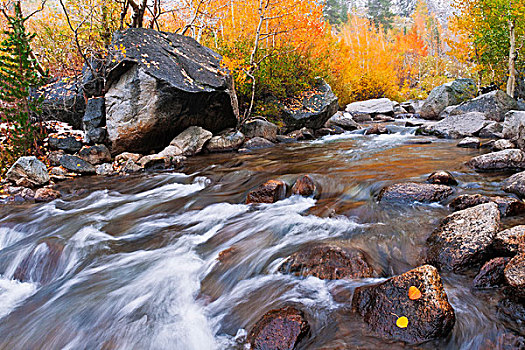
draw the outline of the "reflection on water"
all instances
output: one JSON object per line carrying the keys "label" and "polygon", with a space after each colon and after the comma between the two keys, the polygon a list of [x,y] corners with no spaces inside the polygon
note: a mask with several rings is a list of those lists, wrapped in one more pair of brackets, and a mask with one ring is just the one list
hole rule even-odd
{"label": "reflection on water", "polygon": [[[313,332],[303,347],[328,349],[361,348],[402,348],[403,344],[388,344],[367,334],[363,324],[347,307],[356,286],[377,282],[420,265],[419,256],[426,238],[449,211],[442,205],[382,206],[374,198],[384,185],[398,181],[423,181],[433,170],[450,170],[460,182],[456,193],[499,193],[504,174],[476,175],[462,164],[480,151],[455,148],[454,143],[436,139],[432,144],[414,145],[413,129],[397,128],[392,135],[368,136],[353,134],[330,136],[313,142],[283,145],[249,154],[225,154],[201,156],[190,159],[184,174],[170,172],[120,178],[85,178],[61,184],[64,199],[42,205],[6,206],[0,208],[0,349],[227,349],[236,347],[235,335],[240,337],[268,310],[286,305],[296,305],[306,312]],[[445,287],[457,314],[457,323],[450,337],[420,346],[429,349],[477,349],[487,339],[495,339],[506,330],[496,316],[497,293],[473,293],[470,288],[471,277],[443,274]],[[380,277],[376,279],[331,281],[282,275],[276,269],[282,260],[305,245],[320,241],[358,248],[367,253]],[[299,175],[309,173],[322,190],[317,199],[293,196],[274,205],[243,205],[247,191],[270,179],[280,179],[291,184]]]}

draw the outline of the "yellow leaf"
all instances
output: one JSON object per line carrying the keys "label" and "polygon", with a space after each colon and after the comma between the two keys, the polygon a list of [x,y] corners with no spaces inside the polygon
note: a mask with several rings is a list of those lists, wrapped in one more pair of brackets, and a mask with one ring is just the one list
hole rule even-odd
{"label": "yellow leaf", "polygon": [[422,293],[421,292],[417,287],[413,286],[412,285],[409,289],[408,294],[409,299],[412,300],[416,300],[421,298],[422,297]]}
{"label": "yellow leaf", "polygon": [[399,317],[396,322],[397,327],[402,328],[407,328],[408,324],[408,318],[404,316],[400,317]]}

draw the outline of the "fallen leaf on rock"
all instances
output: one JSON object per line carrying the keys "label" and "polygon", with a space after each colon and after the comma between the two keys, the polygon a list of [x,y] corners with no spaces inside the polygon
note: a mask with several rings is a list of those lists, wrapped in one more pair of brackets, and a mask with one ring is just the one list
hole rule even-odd
{"label": "fallen leaf on rock", "polygon": [[422,297],[422,293],[421,292],[417,287],[413,286],[412,285],[409,289],[408,294],[409,299],[412,300],[416,300],[421,298]]}
{"label": "fallen leaf on rock", "polygon": [[396,322],[397,327],[402,328],[407,328],[408,324],[408,318],[404,316],[400,317],[399,317]]}

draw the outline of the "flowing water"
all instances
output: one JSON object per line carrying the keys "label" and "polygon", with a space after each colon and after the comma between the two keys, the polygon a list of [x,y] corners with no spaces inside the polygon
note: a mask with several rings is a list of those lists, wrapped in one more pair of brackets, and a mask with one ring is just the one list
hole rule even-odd
{"label": "flowing water", "polygon": [[[360,319],[351,313],[349,305],[354,287],[377,282],[420,265],[420,253],[427,237],[450,211],[441,205],[390,206],[377,204],[376,196],[382,187],[391,183],[408,180],[423,181],[430,172],[442,169],[451,171],[460,182],[457,192],[499,194],[504,174],[476,174],[462,164],[481,151],[456,148],[454,142],[434,139],[432,144],[414,144],[413,129],[395,128],[392,135],[370,136],[349,133],[310,142],[283,145],[249,154],[204,155],[189,159],[184,173],[167,172],[116,178],[84,178],[59,184],[64,198],[47,204],[0,207],[0,349],[241,349],[245,333],[268,310],[292,304],[305,311],[313,331],[302,347],[306,349],[393,349],[407,347],[400,343],[388,343],[369,334]],[[456,311],[457,322],[449,337],[418,346],[424,349],[480,349],[517,325],[499,320],[497,308],[498,292],[478,292],[471,289],[473,271],[466,275],[442,274],[449,299]],[[284,275],[277,272],[278,264],[293,252],[315,242],[331,242],[365,251],[381,279],[327,281]],[[281,179],[291,184],[300,174],[310,174],[321,189],[317,199],[294,196],[272,205],[243,205],[247,191],[270,179]],[[523,221],[523,216],[502,222],[507,226]]]}

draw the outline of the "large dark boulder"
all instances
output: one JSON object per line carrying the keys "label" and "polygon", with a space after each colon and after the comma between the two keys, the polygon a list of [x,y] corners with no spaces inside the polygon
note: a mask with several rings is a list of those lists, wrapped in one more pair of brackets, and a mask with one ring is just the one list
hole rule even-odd
{"label": "large dark boulder", "polygon": [[445,110],[445,107],[457,105],[464,101],[475,97],[477,92],[476,83],[471,79],[458,79],[454,81],[437,87],[433,89],[421,108],[420,112],[420,116],[425,119],[433,120],[440,119],[441,112]]}
{"label": "large dark boulder", "polygon": [[221,67],[221,56],[198,43],[192,38],[175,34],[140,28],[115,33],[108,60],[108,78],[106,88],[106,113],[108,137],[113,154],[129,151],[146,153],[154,149],[159,150],[167,146],[175,136],[191,126],[199,126],[214,133],[237,125],[238,108],[231,75]]}
{"label": "large dark boulder", "polygon": [[272,310],[267,313],[254,325],[249,334],[247,339],[250,344],[250,349],[257,350],[289,350],[296,349],[300,342],[308,335],[310,328],[303,312],[292,307],[286,307],[280,309]]}
{"label": "large dark boulder", "polygon": [[479,96],[471,100],[462,103],[449,112],[451,116],[465,114],[465,113],[476,112],[482,113],[489,119],[500,122],[504,120],[505,114],[511,110],[518,108],[517,101],[515,100],[504,92],[500,90],[496,90]]}
{"label": "large dark boulder", "polygon": [[77,77],[65,77],[57,81],[43,86],[33,93],[33,97],[42,99],[41,108],[41,118],[43,121],[52,120],[56,120],[68,123],[76,129],[80,129],[82,125],[82,118],[84,114],[86,106],[82,84]]}
{"label": "large dark boulder", "polygon": [[[455,313],[449,302],[437,269],[429,265],[425,265],[402,274],[377,285],[356,288],[352,302],[352,309],[361,315],[372,331],[383,338],[415,344],[447,336],[453,328],[455,321]],[[421,293],[421,297],[414,300],[409,297],[409,287],[417,287]],[[397,319],[405,316],[409,320],[406,328],[401,328],[396,325]]]}
{"label": "large dark boulder", "polygon": [[389,186],[383,189],[380,193],[378,198],[380,202],[408,203],[415,202],[425,203],[440,202],[452,195],[454,191],[451,187],[443,185],[418,183],[402,183]]}
{"label": "large dark boulder", "polygon": [[87,142],[100,143],[104,143],[106,136],[106,119],[105,98],[92,98],[88,100],[85,113],[82,120],[82,126],[85,133]]}
{"label": "large dark boulder", "polygon": [[298,96],[293,99],[295,103],[289,104],[285,103],[281,111],[281,117],[285,124],[287,131],[291,131],[303,128],[318,129],[322,128],[329,118],[333,116],[339,108],[337,96],[333,92],[330,86],[323,80],[319,80],[312,90]]}
{"label": "large dark boulder", "polygon": [[500,214],[498,207],[495,203],[487,203],[452,214],[443,220],[439,229],[433,232],[427,240],[427,251],[426,262],[436,266],[444,270],[455,271],[459,271],[481,262],[488,254],[489,249],[494,240],[495,235],[499,231],[500,219]]}
{"label": "large dark boulder", "polygon": [[368,263],[364,254],[357,250],[350,250],[330,245],[319,245],[317,246],[307,247],[293,254],[285,260],[283,264],[279,267],[279,272],[294,274],[300,276],[314,276],[323,279],[335,280],[340,279],[347,278],[351,279],[373,277],[375,273]]}
{"label": "large dark boulder", "polygon": [[490,153],[475,157],[468,162],[467,165],[479,172],[487,171],[505,171],[525,169],[525,152],[517,149],[511,149]]}

